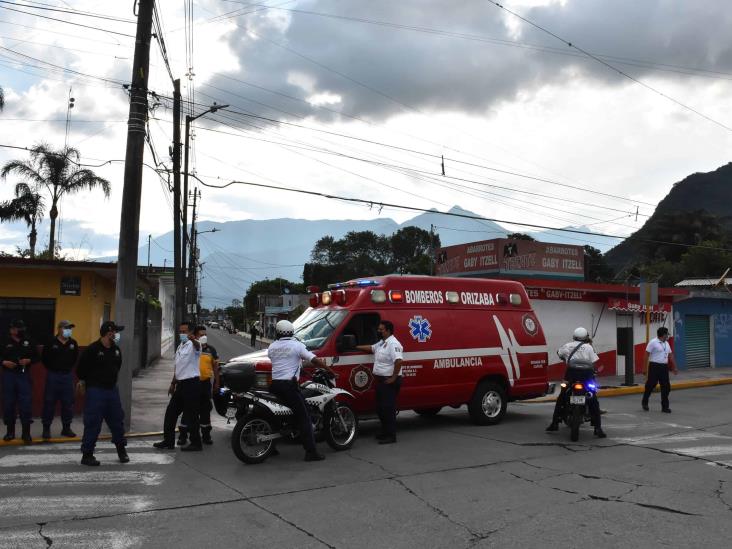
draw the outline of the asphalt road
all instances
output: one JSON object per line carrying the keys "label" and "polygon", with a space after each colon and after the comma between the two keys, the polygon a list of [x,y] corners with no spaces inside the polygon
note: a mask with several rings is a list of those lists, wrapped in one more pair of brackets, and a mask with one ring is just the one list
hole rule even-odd
{"label": "asphalt road", "polygon": [[237,461],[227,444],[232,426],[217,421],[215,445],[198,454],[154,451],[146,438],[130,442],[131,463],[120,465],[109,442],[101,444],[96,453],[103,466],[93,469],[79,467],[78,444],[6,448],[0,451],[0,547],[44,548],[209,547],[386,547],[391,548],[586,547],[728,547],[732,534],[732,423],[729,414],[730,386],[672,392],[672,415],[661,414],[657,394],[649,412],[641,412],[637,395],[604,400],[606,440],[595,439],[586,427],[578,443],[570,443],[567,428],[551,434],[543,432],[551,413],[551,404],[512,404],[502,425],[480,428],[470,423],[465,410],[446,410],[430,420],[406,412],[399,416],[399,444],[379,447],[372,438],[377,424],[363,421],[361,436],[351,450],[336,454],[323,444],[326,461],[304,464],[300,446],[281,444],[281,455],[254,467]]}
{"label": "asphalt road", "polygon": [[249,338],[236,335],[230,335],[227,331],[218,329],[207,328],[208,343],[215,347],[222,361],[226,362],[237,356],[248,353],[253,352],[254,349],[249,345]]}

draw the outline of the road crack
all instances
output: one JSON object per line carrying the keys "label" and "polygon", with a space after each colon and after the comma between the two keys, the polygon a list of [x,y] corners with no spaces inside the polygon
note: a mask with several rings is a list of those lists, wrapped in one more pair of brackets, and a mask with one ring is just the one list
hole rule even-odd
{"label": "road crack", "polygon": [[311,532],[301,527],[295,523],[287,519],[283,516],[279,514],[252,500],[248,501],[256,507],[265,512],[275,517],[281,521],[289,525],[299,531],[314,539],[323,545],[331,549],[336,549],[336,546],[332,545],[328,543]]}
{"label": "road crack", "polygon": [[51,547],[53,545],[53,541],[50,537],[43,534],[43,528],[47,523],[43,522],[39,522],[41,523],[37,523],[39,527],[39,531],[38,532],[39,534],[43,539],[46,543],[47,547]]}

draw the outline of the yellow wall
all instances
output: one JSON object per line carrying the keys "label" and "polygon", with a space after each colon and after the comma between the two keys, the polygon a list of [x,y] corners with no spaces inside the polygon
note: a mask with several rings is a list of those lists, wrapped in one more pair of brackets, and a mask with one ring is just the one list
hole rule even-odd
{"label": "yellow wall", "polygon": [[[14,298],[40,298],[56,300],[55,325],[61,320],[68,320],[76,325],[73,337],[84,346],[99,338],[99,327],[102,322],[105,302],[111,305],[111,319],[114,319],[115,286],[113,281],[88,271],[69,269],[14,268],[2,268],[0,275],[0,296]],[[76,276],[81,278],[81,296],[61,296],[60,291],[61,276]],[[116,271],[112,269],[111,274],[115,275]]]}

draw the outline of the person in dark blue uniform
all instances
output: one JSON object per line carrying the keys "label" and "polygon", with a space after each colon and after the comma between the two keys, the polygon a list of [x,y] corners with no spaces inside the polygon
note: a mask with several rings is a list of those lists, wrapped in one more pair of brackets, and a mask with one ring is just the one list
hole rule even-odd
{"label": "person in dark blue uniform", "polygon": [[58,333],[43,347],[42,361],[47,371],[42,418],[43,428],[42,439],[47,440],[51,438],[50,427],[54,418],[56,403],[61,402],[62,437],[77,437],[71,429],[71,423],[73,418],[74,390],[73,369],[76,365],[79,354],[78,343],[72,337],[72,330],[76,326],[67,320],[63,320],[58,323]]}
{"label": "person in dark blue uniform", "polygon": [[97,466],[101,463],[92,455],[102,426],[102,421],[106,422],[112,434],[112,441],[116,448],[120,463],[129,463],[129,457],[126,451],[126,440],[124,436],[124,414],[117,385],[117,377],[122,364],[122,355],[117,343],[124,327],[116,325],[113,321],[105,321],[100,328],[100,339],[90,344],[82,354],[77,369],[80,391],[86,395],[84,410],[84,430],[81,447],[82,455],[81,465]]}
{"label": "person in dark blue uniform", "polygon": [[39,360],[36,345],[27,337],[25,323],[21,320],[14,320],[10,326],[10,336],[0,349],[0,361],[2,365],[2,376],[4,411],[4,420],[7,430],[4,440],[8,441],[15,438],[16,406],[20,415],[22,427],[22,440],[26,443],[31,443],[32,439],[30,431],[31,420],[31,399],[32,395],[30,375],[30,366]]}

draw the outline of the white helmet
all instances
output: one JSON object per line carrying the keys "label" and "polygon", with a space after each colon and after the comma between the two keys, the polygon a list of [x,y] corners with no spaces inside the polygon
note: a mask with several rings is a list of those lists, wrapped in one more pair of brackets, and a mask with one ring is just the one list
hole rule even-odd
{"label": "white helmet", "polygon": [[276,333],[278,337],[289,337],[293,336],[294,332],[294,325],[290,321],[286,320],[279,320],[276,325]]}
{"label": "white helmet", "polygon": [[587,330],[583,327],[580,327],[576,328],[573,334],[573,339],[576,341],[587,341],[589,338],[589,334]]}

